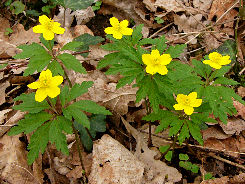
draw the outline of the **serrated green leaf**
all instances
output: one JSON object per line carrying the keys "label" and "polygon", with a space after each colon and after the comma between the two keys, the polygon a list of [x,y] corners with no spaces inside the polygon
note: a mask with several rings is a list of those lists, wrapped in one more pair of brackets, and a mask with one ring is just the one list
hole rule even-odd
{"label": "serrated green leaf", "polygon": [[185,44],[180,44],[182,45],[171,46],[166,50],[165,54],[170,54],[172,58],[177,58],[181,55],[180,54],[184,52],[184,49],[188,46]]}
{"label": "serrated green leaf", "polygon": [[155,45],[157,44],[158,40],[157,39],[147,38],[143,38],[143,39],[139,41],[138,45],[140,46],[148,44]]}
{"label": "serrated green leaf", "polygon": [[179,164],[180,167],[182,167],[187,170],[191,170],[192,166],[192,163],[187,161],[180,161]]}
{"label": "serrated green leaf", "polygon": [[202,146],[203,144],[203,139],[201,134],[200,129],[196,124],[191,121],[187,121],[189,130],[193,138],[198,141]]}
{"label": "serrated green leaf", "polygon": [[142,80],[141,79],[140,84],[143,84],[139,86],[139,89],[136,93],[136,103],[137,103],[142,99],[146,97],[148,93],[148,89],[149,90],[151,86],[150,85],[151,79],[149,75],[145,76],[144,76]]}
{"label": "serrated green leaf", "polygon": [[176,122],[173,122],[170,124],[171,128],[169,130],[169,136],[173,136],[177,134],[181,128],[184,123],[184,121],[182,120],[180,120]]}
{"label": "serrated green leaf", "polygon": [[20,1],[15,1],[9,6],[13,8],[10,8],[14,11],[12,12],[17,15],[21,13],[25,10],[25,5]]}
{"label": "serrated green leaf", "polygon": [[164,34],[159,38],[157,40],[156,45],[157,51],[158,49],[161,54],[162,54],[162,52],[166,49],[167,45],[165,42],[168,40],[165,39],[165,35]]}
{"label": "serrated green leaf", "polygon": [[60,64],[55,60],[54,60],[48,65],[48,69],[50,69],[52,73],[53,76],[60,75],[64,76],[62,75],[64,75],[64,71]]}
{"label": "serrated green leaf", "polygon": [[118,52],[115,52],[105,55],[103,59],[99,61],[98,65],[97,66],[98,69],[100,69],[109,65],[117,64],[119,59],[121,56],[122,55]]}
{"label": "serrated green leaf", "polygon": [[210,78],[213,79],[217,77],[221,77],[225,75],[224,74],[228,72],[230,70],[231,66],[223,66],[221,69],[217,70],[216,70],[211,74]]}
{"label": "serrated green leaf", "polygon": [[44,152],[49,141],[49,130],[51,122],[50,121],[45,124],[37,129],[32,136],[31,136],[29,145],[28,146],[28,150],[31,150],[28,153],[27,157],[27,161],[29,165],[31,165],[39,155],[39,152],[43,153]]}
{"label": "serrated green leaf", "polygon": [[64,107],[66,100],[68,97],[69,92],[69,88],[66,84],[61,90],[61,92],[59,96],[61,103],[62,107]]}
{"label": "serrated green leaf", "polygon": [[126,85],[127,84],[129,84],[130,85],[136,77],[137,76],[132,75],[131,76],[127,76],[120,79],[117,84],[116,88],[118,89]]}
{"label": "serrated green leaf", "polygon": [[69,102],[75,99],[83,94],[88,92],[88,88],[92,87],[93,83],[92,81],[85,81],[80,84],[75,84],[72,88],[68,94],[68,96],[66,96],[68,102]]}
{"label": "serrated green leaf", "polygon": [[[104,38],[103,38],[99,36],[93,36],[89,34],[85,33],[86,34],[83,34],[75,38],[74,37],[74,41],[80,42],[84,44],[83,45],[79,47],[77,47],[77,51],[84,51],[89,50],[89,46],[91,45],[95,45],[102,42],[103,40],[104,42]],[[81,54],[82,56],[87,57],[88,55],[88,53],[85,53]]]}
{"label": "serrated green leaf", "polygon": [[79,41],[80,42],[76,41],[71,41],[73,42],[70,42],[65,45],[61,48],[61,51],[66,50],[77,51],[77,48],[82,46],[84,43]]}
{"label": "serrated green leaf", "polygon": [[23,132],[26,134],[27,134],[35,130],[52,117],[51,115],[45,112],[38,112],[40,113],[33,114],[29,114],[25,115],[25,118],[19,121],[17,126],[12,127],[9,133],[7,134],[10,135],[10,136],[19,134]]}
{"label": "serrated green leaf", "polygon": [[231,79],[229,79],[225,77],[218,77],[214,82],[213,84],[217,84],[230,85],[235,85],[240,84],[238,82]]}
{"label": "serrated green leaf", "polygon": [[185,140],[185,139],[190,137],[189,132],[189,130],[186,123],[183,124],[185,125],[183,125],[179,135],[178,138],[180,145],[182,145],[182,144]]}
{"label": "serrated green leaf", "polygon": [[72,126],[72,122],[64,117],[65,116],[57,116],[56,119],[57,117],[57,121],[59,124],[60,129],[67,133],[68,134],[72,134],[73,132]]}
{"label": "serrated green leaf", "polygon": [[170,162],[172,158],[173,152],[174,151],[167,151],[169,152],[165,155],[165,159]]}
{"label": "serrated green leaf", "polygon": [[132,35],[132,44],[134,45],[138,43],[139,41],[143,36],[141,32],[142,32],[142,29],[144,25],[142,24],[139,25],[135,27],[137,28],[134,28]]}
{"label": "serrated green leaf", "polygon": [[62,132],[62,130],[60,126],[60,123],[62,123],[62,121],[58,121],[62,119],[57,120],[56,119],[52,121],[49,129],[49,139],[51,143],[55,143],[55,145],[58,151],[59,149],[63,154],[68,155],[69,155],[69,153],[68,146],[66,141],[66,137]]}
{"label": "serrated green leaf", "polygon": [[35,94],[33,93],[29,93],[31,94],[22,94],[14,99],[16,100],[14,101],[20,100],[24,102],[22,103],[14,106],[13,109],[18,110],[20,110],[24,112],[24,111],[28,111],[30,113],[37,113],[41,111],[49,108],[49,106],[47,102],[48,101],[39,102],[35,101]]}
{"label": "serrated green leaf", "polygon": [[179,158],[180,160],[184,160],[185,161],[189,159],[189,156],[186,154],[179,154]]}
{"label": "serrated green leaf", "polygon": [[68,120],[72,120],[72,117],[79,123],[85,127],[88,127],[86,128],[90,129],[90,121],[89,121],[87,116],[79,109],[73,106],[69,106],[63,110],[63,113],[66,119],[67,118]]}
{"label": "serrated green leaf", "polygon": [[92,101],[88,100],[82,100],[78,101],[70,105],[69,107],[76,108],[80,110],[81,110],[95,114],[98,114],[111,115],[111,112],[105,109],[105,107],[99,105]]}
{"label": "serrated green leaf", "polygon": [[88,8],[88,7],[94,3],[94,0],[81,0],[83,1],[79,0],[81,1],[73,0],[52,0],[52,2],[54,2],[56,4],[63,6],[65,8],[69,8],[73,10],[80,10]]}
{"label": "serrated green leaf", "polygon": [[86,70],[79,61],[80,60],[77,60],[75,56],[72,55],[67,53],[63,53],[63,54],[57,56],[58,59],[60,59],[67,69],[71,69],[75,71],[76,72],[83,73],[81,74],[86,73]]}
{"label": "serrated green leaf", "polygon": [[205,71],[204,70],[204,66],[203,62],[199,61],[195,59],[192,60],[192,66],[193,64],[195,68],[194,69],[195,72],[201,76],[205,78],[206,78]]}

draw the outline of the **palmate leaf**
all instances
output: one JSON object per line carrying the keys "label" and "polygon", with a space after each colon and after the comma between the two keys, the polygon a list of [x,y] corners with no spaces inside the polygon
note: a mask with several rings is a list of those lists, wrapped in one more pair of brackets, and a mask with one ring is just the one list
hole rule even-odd
{"label": "palmate leaf", "polygon": [[60,59],[67,69],[71,69],[75,71],[76,72],[82,73],[82,74],[86,73],[86,70],[82,65],[79,60],[77,60],[75,56],[72,55],[67,53],[63,53],[63,54],[57,56],[58,59]]}
{"label": "palmate leaf", "polygon": [[185,123],[184,120],[177,120],[179,121],[175,121],[170,123],[169,136],[173,136],[177,134],[181,128],[184,123]]}
{"label": "palmate leaf", "polygon": [[33,43],[29,45],[22,45],[17,47],[21,49],[24,51],[14,56],[15,59],[21,59],[30,58],[28,66],[29,67],[25,70],[24,75],[25,76],[32,74],[36,71],[41,72],[50,62],[52,58],[52,57],[45,49],[45,48],[40,45],[36,43]]}
{"label": "palmate leaf", "polygon": [[79,10],[88,8],[88,7],[94,3],[94,0],[78,0],[80,1],[76,0],[50,0],[54,3],[62,6],[65,8],[69,8],[73,10]]}
{"label": "palmate leaf", "polygon": [[178,58],[179,57],[182,52],[183,54],[184,49],[188,46],[185,44],[180,44],[182,45],[171,46],[166,50],[165,54],[170,54],[172,58]]}
{"label": "palmate leaf", "polygon": [[203,145],[203,140],[202,135],[201,135],[199,126],[194,123],[194,122],[187,120],[188,127],[191,134],[193,138],[199,142],[199,144]]}
{"label": "palmate leaf", "polygon": [[44,153],[45,150],[49,141],[49,131],[51,122],[50,121],[48,122],[42,126],[39,127],[34,133],[31,137],[30,142],[28,146],[28,150],[29,150],[27,157],[28,164],[31,165],[39,155],[39,152]]}
{"label": "palmate leaf", "polygon": [[186,123],[184,123],[183,127],[182,127],[179,135],[178,138],[180,145],[183,145],[181,144],[185,141],[186,137],[188,140],[189,136],[190,138],[189,131],[188,127]]}
{"label": "palmate leaf", "polygon": [[134,30],[132,34],[132,43],[133,45],[137,44],[142,37],[143,37],[142,33],[142,29],[144,25],[142,24],[139,25],[135,27],[137,28],[134,28]]}
{"label": "palmate leaf", "polygon": [[19,121],[17,126],[12,127],[8,135],[15,135],[19,134],[23,132],[26,134],[30,133],[35,130],[42,125],[42,124],[51,119],[52,116],[49,114],[43,111],[35,114],[29,114],[25,115],[25,118]]}
{"label": "palmate leaf", "polygon": [[35,94],[33,93],[29,93],[31,94],[22,94],[14,99],[15,101],[20,100],[24,102],[22,103],[14,106],[13,109],[18,110],[20,110],[24,112],[24,111],[28,111],[30,113],[37,113],[41,111],[49,108],[49,106],[47,102],[48,101],[39,102],[35,101]]}
{"label": "palmate leaf", "polygon": [[229,79],[225,77],[218,77],[214,82],[213,84],[217,84],[230,85],[238,85],[239,83],[238,82],[231,79]]}
{"label": "palmate leaf", "polygon": [[77,48],[82,46],[84,43],[80,41],[79,42],[77,41],[73,41],[68,43],[62,47],[61,51],[66,50],[77,51]]}
{"label": "palmate leaf", "polygon": [[58,61],[54,60],[48,65],[48,69],[50,69],[52,73],[53,76],[60,75],[64,76],[62,75],[64,75],[64,71],[59,62],[58,64]]}
{"label": "palmate leaf", "polygon": [[202,62],[195,59],[192,60],[192,66],[193,64],[195,68],[194,71],[202,77],[206,78],[208,76],[205,75],[205,71],[204,70],[205,64]]}
{"label": "palmate leaf", "polygon": [[59,118],[52,120],[49,130],[49,139],[51,143],[55,143],[56,148],[62,152],[63,154],[68,155],[69,155],[68,145],[67,144],[66,137],[62,131],[60,124],[65,123],[61,120],[65,120],[60,118],[58,119]]}

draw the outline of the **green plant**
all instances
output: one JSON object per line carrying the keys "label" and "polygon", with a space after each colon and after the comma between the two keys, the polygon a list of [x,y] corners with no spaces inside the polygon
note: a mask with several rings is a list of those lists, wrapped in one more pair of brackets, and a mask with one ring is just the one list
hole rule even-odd
{"label": "green plant", "polygon": [[5,29],[6,31],[5,30],[4,35],[9,35],[14,32],[13,31],[11,28],[7,28]]}
{"label": "green plant", "polygon": [[155,17],[154,21],[155,20],[158,24],[160,24],[164,23],[164,20],[160,18],[162,17]]}
{"label": "green plant", "polygon": [[[158,38],[142,38],[142,29],[143,25],[136,26],[132,33],[120,31],[120,33],[116,32],[123,28],[114,23],[114,18],[109,19],[113,27],[106,28],[105,32],[112,35],[107,35],[107,38],[113,42],[102,46],[103,49],[114,52],[107,55],[98,63],[98,68],[102,68],[109,65],[110,67],[105,74],[116,74],[120,73],[123,77],[118,81],[117,88],[122,87],[135,81],[134,87],[139,87],[136,96],[136,103],[144,99],[146,104],[147,116],[143,117],[143,120],[151,122],[160,121],[155,133],[158,133],[169,127],[169,136],[173,138],[173,144],[159,148],[166,160],[170,160],[173,153],[170,149],[175,147],[177,140],[180,145],[191,137],[191,136],[202,145],[203,141],[200,130],[205,124],[205,122],[216,122],[215,118],[219,118],[223,123],[227,124],[227,114],[231,115],[236,113],[236,109],[233,105],[233,98],[244,104],[245,103],[242,99],[231,87],[239,84],[239,83],[224,76],[231,68],[231,65],[225,66],[231,62],[229,55],[224,56],[216,52],[213,52],[207,56],[205,56],[203,61],[199,61],[194,59],[191,61],[191,65],[173,59],[179,57],[186,45],[167,46],[164,35]],[[151,133],[149,127],[149,140],[148,144],[151,145]],[[144,47],[146,46],[151,48],[151,52]],[[209,117],[210,113],[214,115],[214,118]],[[160,105],[164,107],[160,109]],[[177,99],[178,105],[176,104]]]}
{"label": "green plant", "polygon": [[101,6],[102,2],[103,1],[96,1],[95,5],[92,6],[92,10],[95,11],[99,10]]}
{"label": "green plant", "polygon": [[216,177],[213,177],[212,173],[207,172],[204,176],[204,180],[216,179],[214,178]]}
{"label": "green plant", "polygon": [[187,160],[189,160],[189,156],[186,154],[179,154],[179,161],[180,159],[179,166],[194,173],[198,173],[199,169],[199,166],[195,165],[197,164],[192,164],[192,163]]}
{"label": "green plant", "polygon": [[[18,122],[18,125],[11,128],[8,135],[16,135],[22,133],[32,133],[28,147],[28,164],[32,164],[39,155],[40,152],[43,153],[47,146],[48,142],[55,144],[56,148],[68,156],[69,152],[66,137],[67,134],[75,133],[78,150],[81,159],[79,139],[77,131],[78,129],[82,135],[81,130],[89,131],[94,139],[96,132],[105,132],[105,124],[102,120],[106,117],[101,115],[111,115],[111,113],[103,107],[98,105],[94,102],[89,100],[84,100],[76,101],[76,98],[87,92],[89,88],[93,85],[93,81],[87,81],[80,84],[72,84],[65,70],[73,70],[80,73],[86,73],[86,70],[74,55],[79,54],[80,50],[88,49],[88,45],[95,44],[103,40],[101,37],[94,37],[86,35],[82,35],[74,39],[75,40],[66,44],[56,52],[53,51],[54,43],[54,33],[63,34],[65,29],[60,27],[60,24],[49,19],[44,15],[38,17],[42,25],[38,25],[33,28],[33,32],[41,33],[40,38],[42,45],[37,43],[33,43],[29,45],[22,45],[18,47],[23,51],[13,57],[16,59],[22,59],[29,58],[29,64],[24,72],[24,76],[30,75],[37,71],[40,72],[39,80],[28,85],[29,88],[36,90],[36,93],[22,94],[14,100],[23,102],[14,106],[13,109],[28,112],[23,119]],[[99,116],[93,116],[89,119],[84,112],[88,112]],[[67,80],[70,85],[63,85],[62,86],[63,79]],[[86,148],[92,144],[83,141]],[[60,52],[69,50],[71,54]],[[60,89],[59,85],[62,85]]]}

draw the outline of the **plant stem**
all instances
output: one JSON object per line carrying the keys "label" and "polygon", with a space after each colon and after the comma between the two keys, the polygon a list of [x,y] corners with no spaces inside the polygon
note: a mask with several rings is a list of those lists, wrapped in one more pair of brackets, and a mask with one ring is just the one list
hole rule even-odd
{"label": "plant stem", "polygon": [[172,147],[173,148],[173,152],[174,151],[176,143],[178,137],[177,134],[180,132],[178,131],[176,135],[174,137],[174,141],[173,142],[170,146],[162,155],[160,159],[161,161]]}
{"label": "plant stem", "polygon": [[[148,143],[148,147],[151,147],[152,146],[152,142],[151,129],[151,122],[149,122],[149,132]],[[151,112],[150,103],[149,105],[149,100],[145,98],[146,108],[147,114],[148,116]]]}
{"label": "plant stem", "polygon": [[49,105],[54,112],[58,115],[59,115],[59,114],[53,105],[48,96],[46,99]]}
{"label": "plant stem", "polygon": [[76,143],[78,152],[81,165],[84,172],[83,173],[82,181],[83,183],[87,183],[88,180],[86,175],[85,168],[83,163],[81,149],[82,147],[78,133],[74,125],[74,119],[72,119],[72,125],[73,131],[75,135]]}

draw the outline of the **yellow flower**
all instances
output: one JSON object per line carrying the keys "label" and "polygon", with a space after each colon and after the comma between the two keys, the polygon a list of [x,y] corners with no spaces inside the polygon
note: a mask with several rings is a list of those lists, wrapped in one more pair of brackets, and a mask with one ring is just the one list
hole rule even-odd
{"label": "yellow flower", "polygon": [[47,17],[46,15],[43,15],[39,16],[39,23],[40,21],[41,25],[36,25],[38,26],[33,27],[33,32],[36,33],[43,33],[43,36],[45,40],[52,40],[54,37],[54,33],[59,34],[63,34],[65,31],[65,29],[61,27],[60,28],[60,23],[56,22],[55,22]]}
{"label": "yellow flower", "polygon": [[227,56],[223,56],[217,52],[213,52],[209,54],[209,59],[211,60],[204,60],[203,63],[206,64],[210,65],[212,68],[219,69],[223,66],[221,65],[226,65],[230,63],[231,62],[230,57],[231,56],[225,55]]}
{"label": "yellow flower", "polygon": [[105,29],[105,33],[110,34],[112,34],[115,39],[121,39],[123,35],[132,35],[133,29],[129,28],[127,28],[127,27],[129,23],[127,20],[122,20],[124,21],[119,22],[117,18],[113,17],[111,18],[110,19],[110,23],[112,26],[113,27],[108,27]]}
{"label": "yellow flower", "polygon": [[202,99],[196,99],[197,97],[197,93],[195,92],[193,92],[188,95],[189,96],[182,94],[178,94],[176,100],[178,103],[173,106],[175,110],[184,110],[185,114],[190,115],[194,112],[194,108],[192,107],[199,107],[201,105],[202,101]]}
{"label": "yellow flower", "polygon": [[54,98],[60,94],[60,88],[58,87],[63,81],[63,77],[61,76],[56,76],[52,77],[52,74],[50,70],[48,68],[46,71],[42,71],[39,78],[39,81],[29,84],[28,87],[32,89],[37,89],[36,93],[35,98],[36,101],[41,102],[48,96],[52,98]]}
{"label": "yellow flower", "polygon": [[153,75],[153,74],[158,73],[162,75],[166,75],[168,72],[168,70],[165,65],[169,64],[170,63],[172,59],[170,55],[168,54],[162,54],[161,56],[158,50],[153,50],[152,49],[151,54],[144,54],[142,55],[142,59],[145,65],[147,65],[146,70],[146,72]]}

